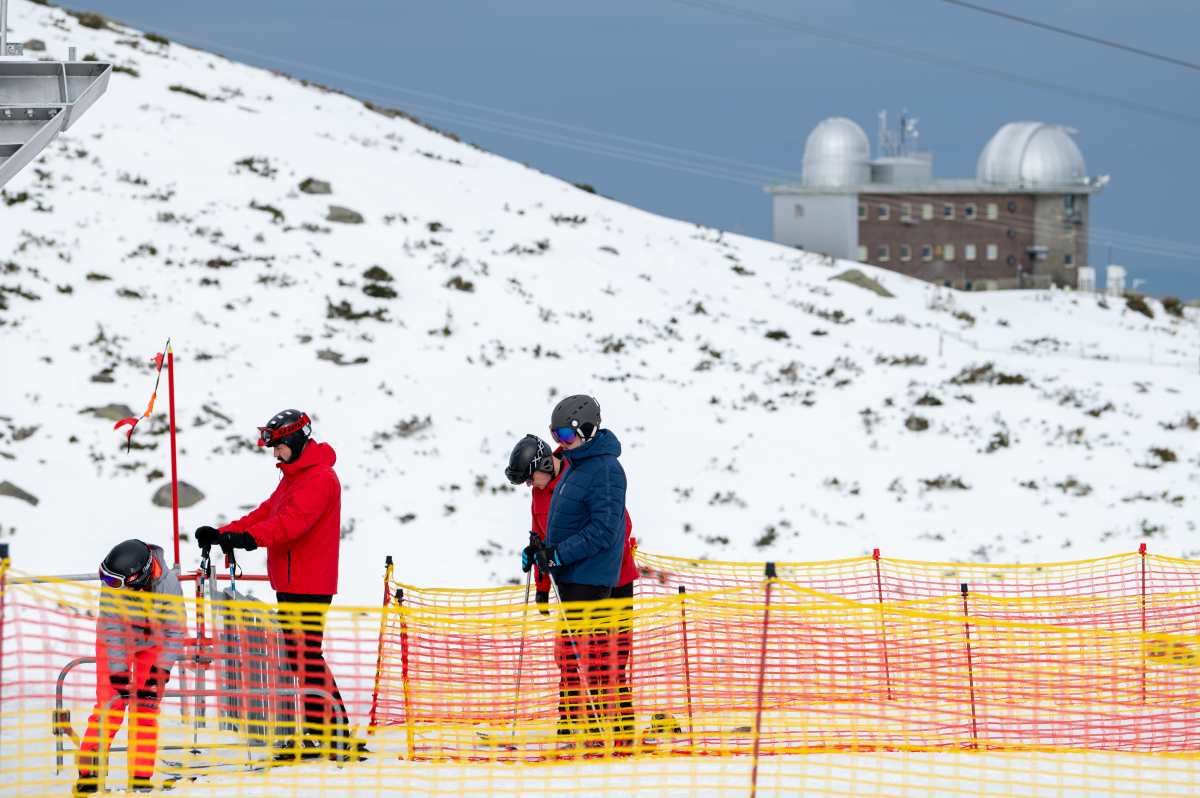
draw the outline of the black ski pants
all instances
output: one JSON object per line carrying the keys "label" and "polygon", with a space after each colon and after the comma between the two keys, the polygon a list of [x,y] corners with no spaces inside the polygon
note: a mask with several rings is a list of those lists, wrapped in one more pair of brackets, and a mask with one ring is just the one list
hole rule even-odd
{"label": "black ski pants", "polygon": [[[304,699],[304,733],[321,737],[334,734],[334,729],[326,730],[331,723],[343,727],[335,733],[345,736],[349,734],[349,723],[338,687],[324,657],[322,649],[326,614],[332,595],[277,593],[278,619],[282,627],[285,655],[300,681],[299,666],[303,661],[302,687],[317,689],[332,697],[333,704],[323,697],[313,697]],[[317,605],[301,609],[300,605]]]}

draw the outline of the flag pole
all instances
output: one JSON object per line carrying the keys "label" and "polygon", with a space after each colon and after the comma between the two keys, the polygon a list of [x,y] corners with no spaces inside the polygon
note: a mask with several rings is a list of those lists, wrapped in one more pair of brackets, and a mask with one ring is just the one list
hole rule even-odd
{"label": "flag pole", "polygon": [[173,373],[173,351],[168,341],[167,354],[169,413],[172,497],[174,548],[174,559],[177,573],[180,567],[180,548],[178,487],[177,468],[175,411]]}

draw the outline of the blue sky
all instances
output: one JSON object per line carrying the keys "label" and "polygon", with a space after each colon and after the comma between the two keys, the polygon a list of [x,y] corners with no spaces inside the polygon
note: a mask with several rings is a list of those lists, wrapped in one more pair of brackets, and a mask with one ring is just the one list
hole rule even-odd
{"label": "blue sky", "polygon": [[[1107,237],[1118,240],[1112,256],[1151,294],[1200,298],[1200,238],[1194,184],[1200,176],[1200,127],[920,62],[663,0],[609,0],[589,3],[540,0],[374,0],[163,3],[158,0],[90,0],[87,9],[246,61],[288,72],[408,111],[491,151],[656,213],[770,239],[772,206],[761,185],[799,172],[805,137],[816,123],[829,116],[850,116],[874,138],[878,110],[906,108],[920,119],[920,145],[933,151],[935,175],[972,176],[978,154],[990,136],[1005,122],[1034,118],[1074,127],[1090,173],[1112,175],[1107,191],[1093,199],[1091,221],[1093,232],[1090,262],[1101,269],[1108,261]],[[796,0],[726,0],[741,8],[1180,113],[1200,116],[1200,72],[997,18],[937,0],[803,2]],[[1178,0],[1150,3],[1067,0],[1055,3],[979,1],[982,5],[1189,61],[1199,61],[1200,4]],[[703,154],[680,153],[597,136],[598,132]],[[434,95],[437,99],[357,81],[351,75]],[[598,145],[622,147],[629,161],[598,154]],[[451,103],[448,99],[534,118],[519,118]],[[681,171],[640,162],[672,157]],[[713,166],[722,166],[734,180],[712,177]],[[548,126],[546,121],[594,132]]]}

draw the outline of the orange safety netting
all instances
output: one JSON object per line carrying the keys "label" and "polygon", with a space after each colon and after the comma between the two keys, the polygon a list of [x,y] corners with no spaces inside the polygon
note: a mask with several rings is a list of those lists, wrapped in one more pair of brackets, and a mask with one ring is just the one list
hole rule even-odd
{"label": "orange safety netting", "polygon": [[[766,578],[763,565],[695,561],[637,553],[643,576],[633,598],[580,607],[524,606],[524,587],[452,591],[402,586],[385,577],[386,608],[290,608],[319,612],[323,637],[317,645],[332,677],[310,674],[305,634],[318,620],[235,594],[179,599],[130,614],[129,635],[155,645],[182,626],[184,646],[159,702],[107,719],[116,735],[113,750],[96,754],[108,786],[119,786],[140,768],[194,791],[237,797],[276,787],[291,795],[389,794],[412,795],[744,795],[748,789],[785,794],[994,795],[1193,794],[1200,781],[1200,620],[1200,565],[1141,553],[1089,561],[1036,566],[919,563],[873,558],[809,564],[775,563],[775,578]],[[96,586],[0,574],[0,795],[66,795],[97,698],[97,616],[105,601]],[[159,730],[153,743],[129,739],[127,729],[154,717]]]}

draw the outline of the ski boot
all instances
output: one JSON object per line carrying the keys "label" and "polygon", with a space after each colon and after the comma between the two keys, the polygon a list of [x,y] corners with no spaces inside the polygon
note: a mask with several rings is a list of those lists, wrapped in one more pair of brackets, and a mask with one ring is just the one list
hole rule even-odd
{"label": "ski boot", "polygon": [[276,763],[292,763],[298,761],[314,761],[322,758],[323,754],[320,743],[306,736],[301,742],[298,754],[296,745],[294,740],[285,740],[276,746],[278,751],[273,758]]}
{"label": "ski boot", "polygon": [[75,798],[80,798],[93,795],[97,793],[99,788],[99,781],[95,775],[80,771],[77,781],[73,787],[72,794]]}
{"label": "ski boot", "polygon": [[139,777],[135,776],[130,779],[128,791],[131,793],[151,793],[155,789],[149,777]]}

